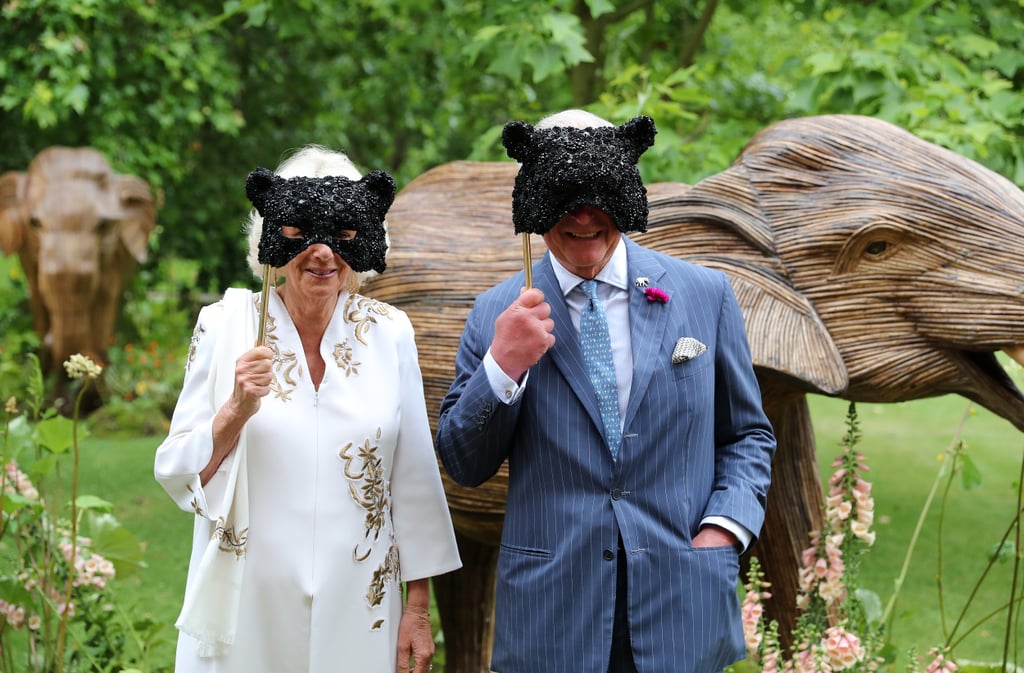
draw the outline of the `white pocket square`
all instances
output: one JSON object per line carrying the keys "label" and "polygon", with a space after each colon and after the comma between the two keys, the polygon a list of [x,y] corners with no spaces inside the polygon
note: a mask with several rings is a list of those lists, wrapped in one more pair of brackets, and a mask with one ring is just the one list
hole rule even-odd
{"label": "white pocket square", "polygon": [[690,337],[682,337],[677,340],[672,353],[672,364],[679,364],[690,360],[704,353],[707,349],[706,345],[694,338]]}

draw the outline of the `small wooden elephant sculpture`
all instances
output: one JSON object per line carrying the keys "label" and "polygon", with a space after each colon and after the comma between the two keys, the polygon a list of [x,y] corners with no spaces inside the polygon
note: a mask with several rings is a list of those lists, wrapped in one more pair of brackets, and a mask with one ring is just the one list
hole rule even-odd
{"label": "small wooden elephant sculpture", "polygon": [[[1024,342],[1024,192],[998,174],[890,124],[869,117],[837,115],[785,120],[759,132],[729,169],[692,186],[665,182],[649,186],[650,230],[634,239],[655,249],[727,272],[743,310],[765,407],[779,437],[766,523],[755,549],[774,588],[769,606],[784,628],[795,621],[800,552],[808,543],[808,532],[822,524],[822,495],[806,393],[820,393],[855,401],[892,402],[958,392],[1024,429],[1024,397],[1000,367],[994,353],[1004,349],[1021,361]],[[521,268],[521,247],[513,235],[510,204],[516,164],[458,162],[441,166],[417,178],[398,195],[388,217],[394,243],[387,273],[375,279],[366,292],[407,310],[416,329],[429,408],[434,423],[454,370],[454,356],[464,320],[477,293]],[[446,670],[456,673],[488,671],[493,590],[507,474],[504,470],[475,490],[445,481],[465,568],[435,580],[446,642]]]}
{"label": "small wooden elephant sculpture", "polygon": [[101,361],[113,340],[123,287],[147,254],[148,239],[155,226],[155,203],[148,184],[138,177],[115,174],[102,154],[93,148],[50,147],[37,154],[25,172],[9,171],[0,176],[0,248],[6,256],[17,251],[29,286],[29,300],[34,326],[43,343],[42,362],[45,371],[56,372],[70,355],[81,352]]}

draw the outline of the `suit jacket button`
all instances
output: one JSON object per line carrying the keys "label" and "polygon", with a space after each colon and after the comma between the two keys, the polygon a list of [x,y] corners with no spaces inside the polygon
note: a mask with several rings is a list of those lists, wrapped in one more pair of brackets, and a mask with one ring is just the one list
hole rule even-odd
{"label": "suit jacket button", "polygon": [[603,553],[603,558],[606,560],[612,560],[616,557],[613,551],[609,549],[605,549]]}
{"label": "suit jacket button", "polygon": [[616,488],[611,491],[611,496],[613,500],[617,500],[621,498],[622,492],[620,489]]}

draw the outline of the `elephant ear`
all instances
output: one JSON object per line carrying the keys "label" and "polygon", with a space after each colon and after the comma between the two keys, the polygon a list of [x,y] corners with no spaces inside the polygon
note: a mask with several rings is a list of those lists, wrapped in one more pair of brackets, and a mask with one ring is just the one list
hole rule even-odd
{"label": "elephant ear", "polygon": [[797,382],[810,393],[837,394],[848,388],[849,376],[842,357],[827,328],[808,298],[795,289],[785,276],[785,269],[775,249],[772,231],[763,217],[755,190],[742,167],[735,167],[725,172],[714,175],[691,187],[680,183],[657,183],[650,185],[650,228],[648,233],[635,236],[637,241],[683,259],[723,271],[728,275],[744,315],[753,360],[756,368],[776,372]]}
{"label": "elephant ear", "polygon": [[27,176],[25,172],[9,171],[0,176],[0,247],[5,255],[9,255],[21,249],[24,242],[24,223],[19,212],[19,206],[23,200],[27,182]]}
{"label": "elephant ear", "polygon": [[701,265],[719,269],[727,273],[743,313],[755,368],[770,370],[795,380],[814,393],[833,395],[843,392],[849,384],[849,376],[841,355],[821,318],[806,297],[799,293],[781,277],[766,269],[732,259],[716,257],[696,258],[689,260]]}
{"label": "elephant ear", "polygon": [[114,179],[114,187],[124,215],[121,224],[119,235],[122,242],[131,255],[140,263],[144,262],[148,255],[148,242],[156,223],[156,205],[148,183],[138,177],[127,175],[117,175]]}

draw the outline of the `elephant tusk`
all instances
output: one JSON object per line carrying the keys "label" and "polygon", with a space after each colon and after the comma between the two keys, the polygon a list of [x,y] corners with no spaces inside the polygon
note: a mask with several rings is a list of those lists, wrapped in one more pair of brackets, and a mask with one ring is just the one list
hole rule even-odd
{"label": "elephant tusk", "polygon": [[1024,345],[1018,345],[1013,347],[1005,349],[1003,350],[1007,355],[1023,367],[1024,365]]}

